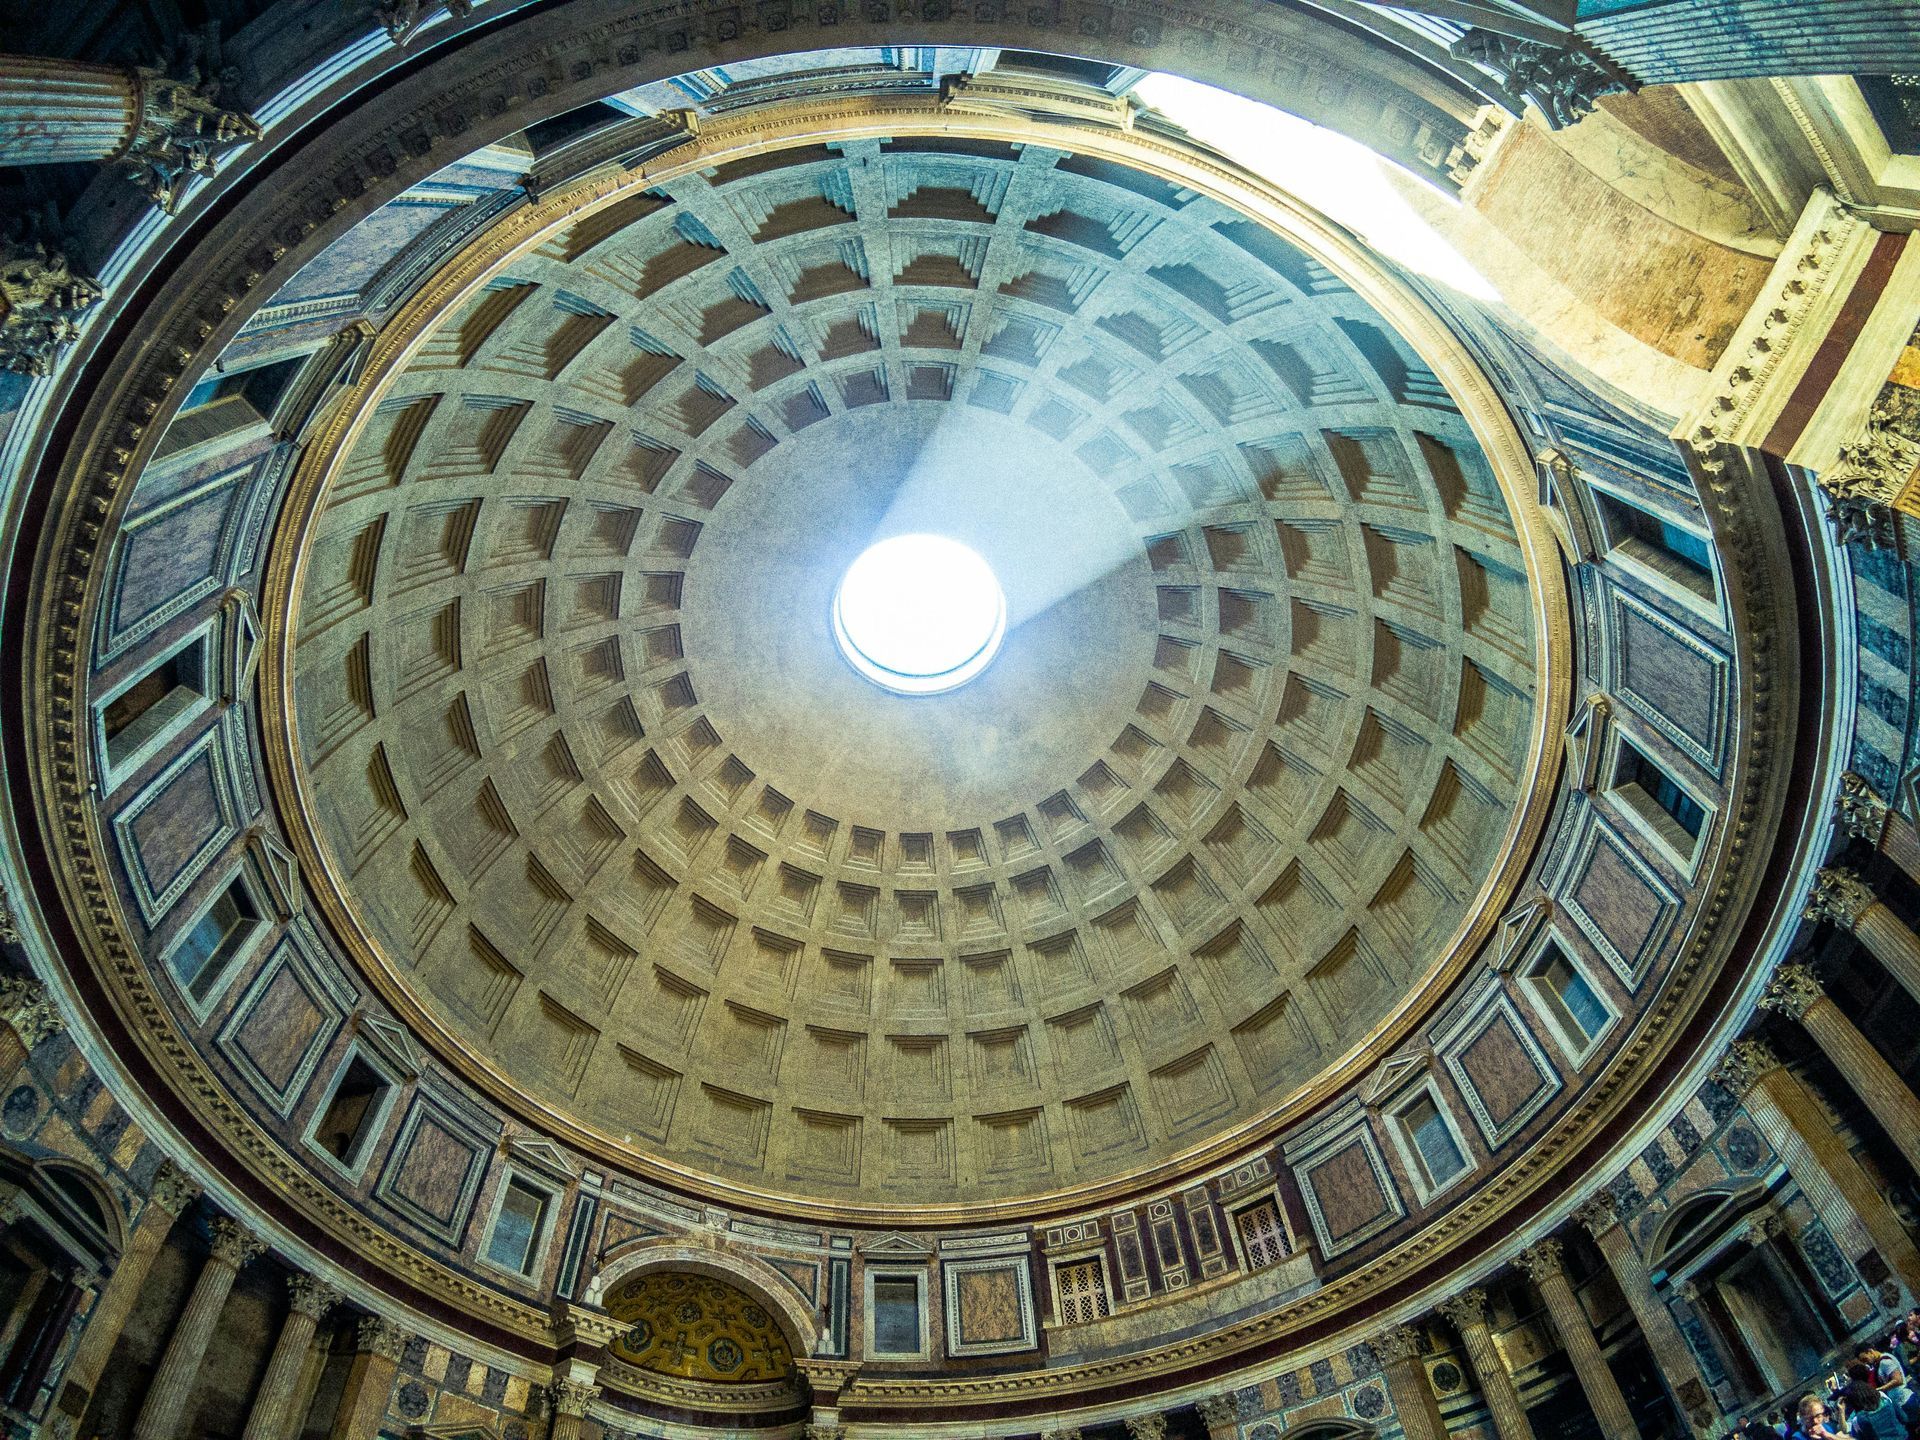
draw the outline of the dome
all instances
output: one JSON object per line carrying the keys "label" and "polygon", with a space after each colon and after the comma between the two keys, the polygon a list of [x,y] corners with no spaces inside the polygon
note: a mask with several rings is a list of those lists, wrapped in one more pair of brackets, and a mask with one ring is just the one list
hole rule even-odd
{"label": "dome", "polygon": [[[468,1071],[624,1156],[795,1200],[894,1206],[1029,1197],[1093,1186],[1268,1132],[1386,1033],[1405,1028],[1510,887],[1542,756],[1540,636],[1567,633],[1535,519],[1513,517],[1511,424],[1485,413],[1498,463],[1443,380],[1366,293],[1414,313],[1417,302],[1349,247],[1315,249],[1312,222],[1264,223],[1139,145],[1125,158],[972,135],[910,133],[735,152],[726,125],[703,128],[699,159],[543,205],[496,254],[473,252],[382,347],[347,402],[358,419],[335,453],[312,452],[286,525],[304,536],[280,682],[298,738],[293,781],[342,919],[379,975]],[[909,699],[878,690],[840,660],[830,619],[843,572],[878,535],[949,535],[983,556],[1006,590],[1006,636],[994,663],[961,690]]]}

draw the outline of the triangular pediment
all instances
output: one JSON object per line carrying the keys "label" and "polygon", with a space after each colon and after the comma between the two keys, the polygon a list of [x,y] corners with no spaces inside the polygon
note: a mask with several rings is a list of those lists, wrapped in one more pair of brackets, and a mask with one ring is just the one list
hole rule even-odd
{"label": "triangular pediment", "polygon": [[512,1158],[550,1173],[572,1179],[577,1176],[577,1169],[570,1157],[552,1142],[540,1137],[523,1135],[510,1138],[507,1143],[508,1152]]}
{"label": "triangular pediment", "polygon": [[423,1058],[419,1045],[409,1031],[391,1021],[378,1016],[363,1013],[356,1017],[356,1027],[361,1036],[407,1080],[414,1079],[422,1072]]}
{"label": "triangular pediment", "polygon": [[1389,1058],[1375,1071],[1364,1097],[1366,1104],[1370,1107],[1379,1105],[1410,1081],[1430,1068],[1432,1056],[1431,1049],[1424,1047],[1397,1054]]}
{"label": "triangular pediment", "polygon": [[1552,902],[1546,896],[1539,896],[1517,907],[1502,918],[1497,926],[1495,968],[1502,972],[1509,970],[1519,959],[1552,911]]}
{"label": "triangular pediment", "polygon": [[859,1248],[861,1255],[875,1258],[914,1261],[929,1261],[935,1252],[929,1246],[916,1239],[897,1232],[890,1232],[864,1243]]}

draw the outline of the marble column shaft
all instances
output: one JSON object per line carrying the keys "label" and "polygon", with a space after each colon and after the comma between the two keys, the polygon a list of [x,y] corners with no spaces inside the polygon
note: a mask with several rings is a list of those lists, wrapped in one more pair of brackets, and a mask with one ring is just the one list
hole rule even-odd
{"label": "marble column shaft", "polygon": [[265,1247],[243,1227],[230,1219],[214,1221],[214,1245],[158,1365],[132,1433],[134,1440],[176,1440],[187,1431],[189,1415],[205,1356],[240,1267]]}
{"label": "marble column shaft", "polygon": [[0,54],[0,165],[18,166],[108,159],[123,152],[134,138],[140,111],[140,88],[136,76],[125,68]]}
{"label": "marble column shaft", "polygon": [[363,1318],[357,1332],[358,1352],[353,1359],[330,1433],[330,1440],[366,1440],[377,1435],[384,1419],[398,1369],[408,1338],[400,1327],[378,1316]]}
{"label": "marble column shaft", "polygon": [[1381,1362],[1386,1385],[1406,1440],[1446,1440],[1446,1429],[1422,1359],[1419,1332],[1410,1326],[1396,1326],[1376,1337],[1369,1343]]}
{"label": "marble column shaft", "polygon": [[1856,872],[1840,867],[1828,867],[1818,872],[1816,884],[1806,909],[1806,918],[1817,923],[1829,923],[1851,932],[1911,996],[1920,1001],[1920,937],[1877,897],[1866,881]]}
{"label": "marble column shaft", "polygon": [[1458,1330],[1501,1440],[1534,1440],[1534,1434],[1514,1382],[1501,1357],[1486,1320],[1484,1292],[1472,1288],[1439,1307]]}
{"label": "marble column shaft", "polygon": [[292,1303],[254,1400],[242,1440],[286,1440],[294,1428],[290,1411],[303,1376],[320,1316],[340,1298],[337,1291],[308,1275],[295,1273],[288,1281]]}
{"label": "marble column shaft", "polygon": [[1524,1253],[1519,1260],[1539,1291],[1606,1440],[1636,1440],[1638,1430],[1627,1402],[1600,1348],[1591,1325],[1565,1271],[1561,1245],[1547,1240]]}
{"label": "marble column shaft", "polygon": [[1735,1042],[1718,1074],[1741,1098],[1751,1119],[1798,1184],[1838,1245],[1853,1258],[1870,1248],[1876,1251],[1912,1294],[1920,1297],[1920,1254],[1883,1197],[1836,1134],[1817,1101],[1765,1045],[1750,1041]]}
{"label": "marble column shaft", "polygon": [[1713,1421],[1718,1408],[1708,1385],[1669,1308],[1654,1290],[1646,1266],[1610,1202],[1596,1205],[1590,1203],[1580,1214],[1635,1318],[1664,1381],[1693,1434],[1704,1437],[1714,1433]]}
{"label": "marble column shaft", "polygon": [[102,1289],[63,1377],[63,1387],[82,1389],[91,1395],[143,1288],[152,1263],[161,1250],[175,1222],[199,1192],[170,1162],[165,1162],[155,1179],[151,1198],[129,1238],[127,1247]]}

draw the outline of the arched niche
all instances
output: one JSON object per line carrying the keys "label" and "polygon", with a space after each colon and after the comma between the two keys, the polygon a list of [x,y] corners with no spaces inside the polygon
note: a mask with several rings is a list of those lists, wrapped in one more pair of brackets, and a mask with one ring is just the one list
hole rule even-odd
{"label": "arched niche", "polygon": [[599,1306],[620,1283],[636,1275],[656,1271],[681,1271],[708,1276],[729,1283],[764,1304],[776,1321],[796,1359],[812,1356],[826,1333],[819,1317],[804,1301],[790,1280],[765,1260],[716,1243],[704,1244],[680,1238],[645,1239],[621,1248],[608,1258],[591,1282],[582,1298],[586,1304]]}

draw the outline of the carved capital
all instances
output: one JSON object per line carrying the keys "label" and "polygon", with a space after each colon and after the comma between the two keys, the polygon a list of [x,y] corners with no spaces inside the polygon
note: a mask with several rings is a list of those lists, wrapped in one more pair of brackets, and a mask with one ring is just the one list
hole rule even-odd
{"label": "carved capital", "polygon": [[1920,466],[1920,396],[1909,386],[1888,384],[1880,391],[1862,434],[1839,448],[1837,462],[1817,477],[1842,543],[1857,541],[1873,546],[1891,541],[1893,503]]}
{"label": "carved capital", "polygon": [[1628,91],[1629,85],[1581,52],[1474,27],[1467,30],[1450,48],[1450,54],[1494,75],[1515,97],[1536,105],[1554,130],[1570,125],[1592,112],[1600,96]]}
{"label": "carved capital", "polygon": [[805,1440],[843,1440],[845,1432],[839,1424],[812,1422],[807,1425],[805,1431]]}
{"label": "carved capital", "polygon": [[239,1269],[266,1250],[266,1244],[243,1224],[230,1218],[222,1217],[212,1223],[213,1242],[212,1259]]}
{"label": "carved capital", "polygon": [[596,1384],[570,1379],[557,1379],[549,1386],[549,1401],[554,1414],[562,1416],[584,1417],[593,1403],[601,1395],[601,1388]]}
{"label": "carved capital", "polygon": [[1825,994],[1812,970],[1802,964],[1782,964],[1775,972],[1759,1002],[1761,1008],[1776,1012],[1797,1021]]}
{"label": "carved capital", "polygon": [[370,1353],[396,1363],[402,1359],[410,1337],[407,1331],[394,1322],[376,1315],[363,1318],[359,1323],[356,1333],[356,1348],[362,1352]]}
{"label": "carved capital", "polygon": [[1165,1440],[1167,1425],[1165,1415],[1153,1414],[1128,1418],[1124,1421],[1130,1440]]}
{"label": "carved capital", "polygon": [[74,271],[66,255],[57,220],[49,210],[22,223],[0,243],[0,367],[35,378],[51,373],[60,351],[79,336],[78,316],[104,298],[99,283]]}
{"label": "carved capital", "polygon": [[187,1210],[200,1195],[200,1189],[171,1159],[163,1162],[155,1173],[151,1188],[151,1201],[176,1219]]}
{"label": "carved capital", "polygon": [[1441,1303],[1438,1308],[1441,1314],[1463,1333],[1474,1327],[1485,1329],[1486,1324],[1486,1297],[1484,1291],[1478,1288],[1471,1288]]}
{"label": "carved capital", "polygon": [[296,1273],[289,1276],[287,1283],[293,1312],[317,1320],[342,1299],[340,1292],[327,1283],[307,1274]]}
{"label": "carved capital", "polygon": [[1205,1397],[1198,1402],[1197,1411],[1202,1421],[1210,1427],[1238,1425],[1239,1409],[1236,1397],[1231,1393],[1223,1395]]}
{"label": "carved capital", "polygon": [[158,66],[134,69],[139,107],[131,139],[117,157],[128,176],[163,213],[175,214],[191,175],[212,173],[221,158],[261,137],[260,126],[247,114],[223,107],[221,100],[238,71],[222,64],[217,26],[184,34]]}
{"label": "carved capital", "polygon": [[1061,1427],[1042,1432],[1040,1440],[1082,1440],[1082,1433],[1078,1427]]}
{"label": "carved capital", "polygon": [[51,1035],[64,1029],[64,1023],[44,984],[29,977],[0,977],[0,1019],[16,1031],[24,1048],[30,1052]]}
{"label": "carved capital", "polygon": [[1596,1193],[1573,1211],[1573,1219],[1592,1235],[1598,1236],[1619,1222],[1618,1201],[1611,1192],[1603,1190]]}
{"label": "carved capital", "polygon": [[1781,1062],[1770,1046],[1759,1040],[1741,1039],[1731,1043],[1726,1054],[1716,1066],[1712,1078],[1737,1097],[1743,1097],[1769,1072],[1780,1067]]}
{"label": "carved capital", "polygon": [[1855,871],[1839,867],[1827,867],[1816,872],[1815,883],[1804,911],[1805,919],[1815,923],[1830,923],[1850,931],[1876,899],[1873,891]]}
{"label": "carved capital", "polygon": [[1750,1246],[1759,1247],[1785,1235],[1785,1225],[1782,1216],[1771,1209],[1761,1211],[1747,1217],[1745,1239]]}
{"label": "carved capital", "polygon": [[1417,1358],[1423,1353],[1423,1335],[1417,1327],[1410,1325],[1394,1325],[1369,1338],[1368,1344],[1383,1366]]}
{"label": "carved capital", "polygon": [[1836,801],[1836,824],[1851,837],[1877,844],[1884,830],[1888,816],[1888,806],[1863,777],[1852,771],[1842,773]]}
{"label": "carved capital", "polygon": [[1560,1242],[1549,1239],[1541,1241],[1515,1256],[1515,1264],[1536,1284],[1564,1274],[1564,1250]]}

